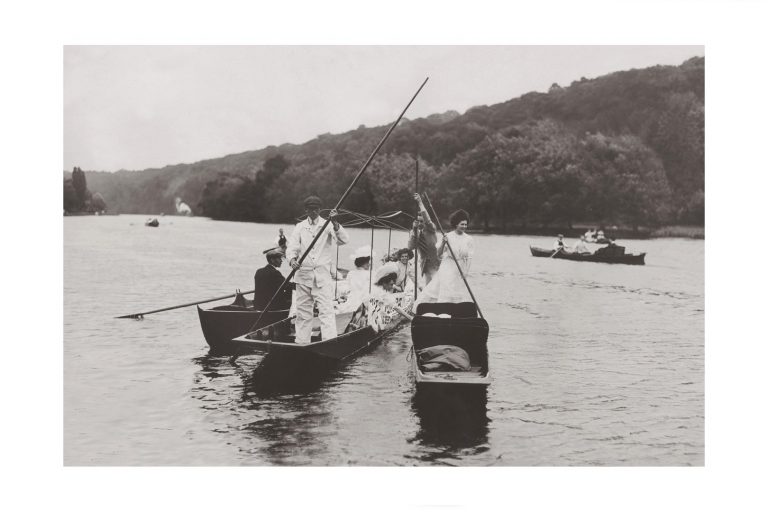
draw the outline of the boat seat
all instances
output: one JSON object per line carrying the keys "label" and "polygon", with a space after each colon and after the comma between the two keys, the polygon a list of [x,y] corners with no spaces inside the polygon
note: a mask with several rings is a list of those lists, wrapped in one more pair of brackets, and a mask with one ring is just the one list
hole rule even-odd
{"label": "boat seat", "polygon": [[476,305],[472,302],[463,302],[459,303],[421,303],[417,306],[416,315],[423,315],[427,313],[432,313],[436,315],[447,314],[454,318],[476,318],[478,317]]}
{"label": "boat seat", "polygon": [[436,374],[445,373],[450,373],[455,374],[459,373],[465,375],[477,376],[479,377],[483,375],[482,371],[482,367],[478,366],[473,366],[468,370],[464,371],[458,370],[445,370],[447,369],[432,370],[422,369],[422,372],[427,373],[432,373]]}

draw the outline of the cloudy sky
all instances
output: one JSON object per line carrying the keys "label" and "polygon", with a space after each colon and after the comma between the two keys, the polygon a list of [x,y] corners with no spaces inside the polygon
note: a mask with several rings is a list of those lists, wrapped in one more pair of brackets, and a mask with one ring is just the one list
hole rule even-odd
{"label": "cloudy sky", "polygon": [[223,46],[65,46],[64,55],[64,170],[77,166],[89,170],[141,169],[201,160],[287,142],[302,143],[324,132],[339,133],[363,125],[372,126],[391,123],[426,76],[431,79],[406,115],[411,119],[452,109],[462,112],[473,106],[498,103],[531,91],[546,91],[553,81],[565,86],[582,77],[592,78],[612,71],[663,64],[679,64],[691,57],[705,55],[702,46]]}

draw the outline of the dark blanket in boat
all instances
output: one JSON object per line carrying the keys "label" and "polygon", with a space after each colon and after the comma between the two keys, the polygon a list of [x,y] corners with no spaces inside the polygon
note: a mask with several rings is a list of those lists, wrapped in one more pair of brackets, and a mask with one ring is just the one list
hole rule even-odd
{"label": "dark blanket in boat", "polygon": [[449,345],[438,345],[424,349],[418,351],[418,360],[423,369],[430,371],[468,371],[470,368],[470,359],[468,353],[460,347]]}

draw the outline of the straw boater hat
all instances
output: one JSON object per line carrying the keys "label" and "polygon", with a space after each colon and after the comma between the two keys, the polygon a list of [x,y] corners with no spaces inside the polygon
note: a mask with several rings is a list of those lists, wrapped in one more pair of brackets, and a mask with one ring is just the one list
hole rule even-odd
{"label": "straw boater hat", "polygon": [[268,262],[273,258],[277,256],[284,257],[284,254],[282,250],[278,247],[273,247],[275,248],[271,248],[264,251],[263,252],[266,256],[266,258]]}
{"label": "straw boater hat", "polygon": [[394,274],[396,278],[398,272],[398,268],[396,263],[392,262],[387,262],[376,270],[374,278],[374,282],[378,285],[382,279],[390,275],[390,274]]}

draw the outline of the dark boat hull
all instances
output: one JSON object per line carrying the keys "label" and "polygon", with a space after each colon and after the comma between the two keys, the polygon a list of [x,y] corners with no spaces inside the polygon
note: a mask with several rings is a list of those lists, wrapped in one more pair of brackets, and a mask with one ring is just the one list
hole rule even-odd
{"label": "dark boat hull", "polygon": [[[448,388],[483,388],[491,383],[487,346],[489,327],[485,320],[476,316],[476,309],[473,303],[464,303],[460,304],[423,304],[419,306],[419,314],[414,317],[411,324],[411,334],[414,351],[412,365],[417,388],[427,389]],[[470,357],[471,371],[427,371],[418,363],[417,351],[437,345],[452,345],[464,349]],[[452,318],[442,318],[423,316],[425,309],[433,309],[435,313],[446,312],[452,314]],[[471,314],[465,313],[471,309]]]}
{"label": "dark boat hull", "polygon": [[212,350],[219,351],[226,350],[226,346],[232,339],[264,326],[272,324],[288,317],[289,310],[270,311],[264,314],[259,325],[255,325],[262,312],[257,310],[231,305],[207,309],[203,309],[198,306],[198,313],[201,326],[206,341]]}
{"label": "dark boat hull", "polygon": [[646,253],[634,254],[628,254],[613,256],[608,256],[592,254],[585,254],[571,253],[560,251],[553,256],[554,250],[548,250],[530,246],[531,254],[535,257],[550,257],[554,259],[563,259],[572,261],[587,262],[592,262],[633,265],[645,265],[644,260]]}
{"label": "dark boat hull", "polygon": [[386,336],[397,329],[391,329],[377,332],[370,325],[328,340],[317,341],[307,344],[288,343],[268,340],[258,340],[250,339],[246,336],[241,336],[234,339],[228,344],[229,348],[238,354],[249,353],[262,353],[267,354],[271,357],[289,360],[293,359],[298,360],[313,358],[331,361],[342,361],[353,357],[377,344]]}

